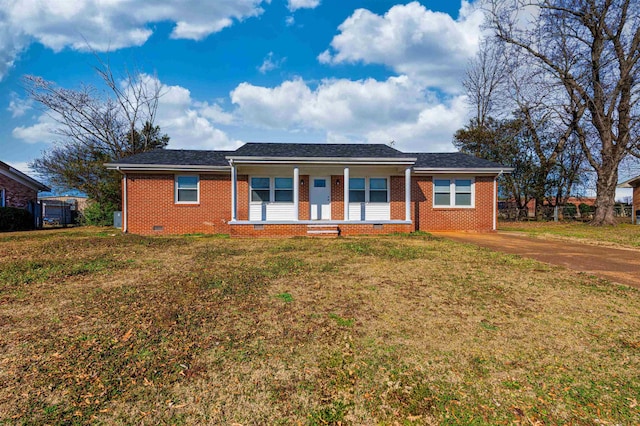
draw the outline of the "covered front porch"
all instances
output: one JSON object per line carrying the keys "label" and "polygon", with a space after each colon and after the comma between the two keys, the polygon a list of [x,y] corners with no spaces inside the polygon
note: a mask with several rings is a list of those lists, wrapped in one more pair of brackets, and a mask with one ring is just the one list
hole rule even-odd
{"label": "covered front porch", "polygon": [[353,225],[373,226],[386,225],[411,225],[411,168],[408,164],[262,164],[231,161],[231,218],[230,225],[255,226],[275,225],[279,226],[296,225],[306,227],[316,225],[336,226]]}

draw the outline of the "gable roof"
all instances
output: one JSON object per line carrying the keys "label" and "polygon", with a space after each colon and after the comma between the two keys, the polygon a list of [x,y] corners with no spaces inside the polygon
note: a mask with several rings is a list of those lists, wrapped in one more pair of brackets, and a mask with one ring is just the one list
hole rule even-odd
{"label": "gable roof", "polygon": [[449,172],[508,172],[512,170],[494,162],[461,153],[405,153],[384,144],[360,144],[264,143],[247,143],[234,151],[178,150],[160,149],[131,156],[105,165],[111,169],[134,170],[138,171],[149,170],[159,171],[163,170],[188,171],[221,171],[230,169],[230,162],[241,163],[326,163],[389,164],[413,166],[416,171]]}
{"label": "gable roof", "polygon": [[5,163],[0,160],[0,173],[20,183],[37,191],[51,191],[51,188],[30,177],[22,172]]}

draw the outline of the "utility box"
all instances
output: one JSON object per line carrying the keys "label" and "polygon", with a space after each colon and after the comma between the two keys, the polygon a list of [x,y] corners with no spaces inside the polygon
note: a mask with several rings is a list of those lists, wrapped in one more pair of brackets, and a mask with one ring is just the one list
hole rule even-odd
{"label": "utility box", "polygon": [[113,222],[113,226],[116,228],[122,229],[122,211],[114,211]]}

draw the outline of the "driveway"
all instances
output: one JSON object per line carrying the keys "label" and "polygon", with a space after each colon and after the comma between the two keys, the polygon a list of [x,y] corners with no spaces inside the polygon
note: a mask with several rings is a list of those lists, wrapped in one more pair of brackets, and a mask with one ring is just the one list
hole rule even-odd
{"label": "driveway", "polygon": [[640,250],[605,247],[585,244],[573,241],[565,241],[549,239],[539,239],[512,233],[457,233],[442,232],[433,234],[456,241],[473,244],[496,251],[519,255],[555,265],[594,275],[615,282],[640,288]]}

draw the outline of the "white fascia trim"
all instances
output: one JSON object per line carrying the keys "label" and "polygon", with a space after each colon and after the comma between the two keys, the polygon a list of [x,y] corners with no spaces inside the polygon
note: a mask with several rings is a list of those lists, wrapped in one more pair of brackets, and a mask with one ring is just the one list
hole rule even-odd
{"label": "white fascia trim", "polygon": [[634,177],[617,185],[617,188],[633,188],[632,182],[633,183],[637,182],[640,183],[640,176],[636,176]]}
{"label": "white fascia trim", "polygon": [[511,168],[501,168],[497,169],[485,168],[414,168],[413,171],[417,174],[491,174],[510,173],[515,169]]}
{"label": "white fascia trim", "polygon": [[251,163],[262,164],[289,164],[293,163],[312,164],[372,164],[395,165],[413,165],[418,158],[370,158],[348,157],[236,157],[228,156],[227,159],[236,163],[251,164]]}
{"label": "white fascia trim", "polygon": [[208,166],[186,165],[171,165],[149,164],[129,164],[105,163],[104,165],[107,169],[111,170],[134,171],[148,171],[193,172],[216,171],[223,172],[227,172],[231,170],[231,166]]}
{"label": "white fascia trim", "polygon": [[44,185],[31,178],[18,170],[11,167],[7,170],[0,169],[0,174],[1,174],[26,186],[36,191],[51,191],[51,188]]}

